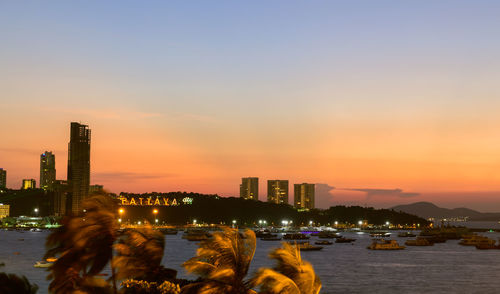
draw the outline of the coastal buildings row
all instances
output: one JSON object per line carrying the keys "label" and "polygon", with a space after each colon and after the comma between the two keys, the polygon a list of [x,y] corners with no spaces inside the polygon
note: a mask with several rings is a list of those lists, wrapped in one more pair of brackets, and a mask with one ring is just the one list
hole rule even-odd
{"label": "coastal buildings row", "polygon": [[[82,201],[92,193],[103,189],[102,185],[90,185],[90,155],[91,131],[88,126],[75,122],[71,122],[70,127],[70,140],[68,144],[68,153],[67,180],[56,180],[56,173],[55,156],[51,151],[46,151],[40,155],[40,176],[39,188],[46,192],[46,195],[51,195],[51,210],[50,214],[61,216],[70,213],[78,213],[82,210],[81,205]],[[36,179],[22,179],[21,190],[29,190],[37,188]],[[0,188],[6,188],[7,176],[7,171],[0,167]]]}
{"label": "coastal buildings row", "polygon": [[[315,209],[315,184],[302,183],[300,184],[294,184],[294,206],[298,209]],[[289,204],[289,180],[267,180],[267,202],[279,204]],[[255,200],[259,199],[259,177],[243,177],[240,186],[240,197],[246,199]]]}

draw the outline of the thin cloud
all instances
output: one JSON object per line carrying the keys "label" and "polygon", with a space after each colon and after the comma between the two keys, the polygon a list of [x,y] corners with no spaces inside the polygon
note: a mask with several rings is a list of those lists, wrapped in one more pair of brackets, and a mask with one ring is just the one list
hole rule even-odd
{"label": "thin cloud", "polygon": [[322,183],[316,183],[315,186],[315,203],[316,207],[323,208],[327,208],[333,205],[333,201],[334,196],[331,192],[336,188],[328,184]]}
{"label": "thin cloud", "polygon": [[366,196],[367,200],[368,200],[374,197],[392,197],[409,198],[416,197],[421,195],[420,193],[410,192],[405,192],[401,189],[376,189],[356,188],[351,188],[347,189],[341,189],[344,190],[353,191],[357,191],[366,193]]}
{"label": "thin cloud", "polygon": [[122,109],[83,109],[79,108],[77,109],[73,108],[55,107],[56,108],[41,107],[41,110],[46,112],[48,111],[52,112],[65,113],[75,115],[81,115],[88,116],[101,119],[124,120],[152,118],[156,117],[160,117],[163,115],[161,113],[149,112],[145,112]]}
{"label": "thin cloud", "polygon": [[130,182],[138,180],[149,180],[156,179],[171,178],[177,176],[174,174],[151,174],[145,173],[123,172],[100,172],[92,174],[93,179],[97,181],[123,181]]}

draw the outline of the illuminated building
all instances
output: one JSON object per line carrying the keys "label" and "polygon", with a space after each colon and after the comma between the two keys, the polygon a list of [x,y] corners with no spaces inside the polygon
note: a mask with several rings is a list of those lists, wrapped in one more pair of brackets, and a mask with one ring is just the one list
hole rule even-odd
{"label": "illuminated building", "polygon": [[6,177],[7,171],[2,168],[0,168],[0,188],[6,188]]}
{"label": "illuminated building", "polygon": [[0,219],[4,218],[9,216],[10,210],[10,205],[7,205],[0,203]]}
{"label": "illuminated building", "polygon": [[67,198],[69,193],[69,187],[67,181],[63,180],[56,180],[53,187],[52,214],[56,216],[62,216],[66,215],[66,213],[72,207],[68,207],[71,203],[67,202]]}
{"label": "illuminated building", "polygon": [[315,208],[315,184],[311,184],[304,183],[300,184],[294,184],[294,206],[299,209],[311,209]]}
{"label": "illuminated building", "polygon": [[268,180],[268,192],[267,201],[271,203],[284,204],[288,204],[289,186],[289,181],[287,180]]}
{"label": "illuminated building", "polygon": [[102,192],[104,190],[103,185],[99,185],[95,184],[97,185],[90,185],[89,188],[89,195],[96,193]]}
{"label": "illuminated building", "polygon": [[31,189],[35,189],[36,187],[36,181],[33,179],[23,179],[22,181],[22,185],[21,189],[24,190]]}
{"label": "illuminated building", "polygon": [[46,191],[53,191],[54,183],[56,179],[55,157],[52,152],[45,151],[40,157],[40,188]]}
{"label": "illuminated building", "polygon": [[246,178],[242,178],[242,183],[240,186],[240,197],[245,199],[258,200],[258,189],[259,191],[258,184],[258,177],[248,177]]}
{"label": "illuminated building", "polygon": [[68,150],[68,167],[67,178],[69,189],[69,196],[71,212],[75,214],[82,212],[81,204],[83,200],[87,198],[89,194],[90,176],[90,154],[91,132],[87,125],[79,124],[81,123],[71,122],[70,140]]}

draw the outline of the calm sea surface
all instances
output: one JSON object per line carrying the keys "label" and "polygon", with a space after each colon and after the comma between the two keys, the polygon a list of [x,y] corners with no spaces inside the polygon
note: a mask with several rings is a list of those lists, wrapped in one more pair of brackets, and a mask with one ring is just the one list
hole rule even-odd
{"label": "calm sea surface", "polygon": [[[302,252],[303,258],[311,262],[322,280],[323,286],[321,293],[500,293],[500,250],[478,250],[473,247],[459,246],[457,239],[429,247],[408,247],[404,250],[396,251],[373,251],[365,248],[371,243],[371,237],[367,234],[343,233],[343,235],[358,239],[354,244],[337,244],[326,246],[322,251]],[[47,270],[33,267],[34,262],[41,260],[44,253],[44,242],[49,232],[32,232],[0,231],[0,262],[4,262],[6,266],[1,268],[0,271],[25,275],[31,281],[40,287],[39,293],[47,293],[48,283],[45,279]],[[166,236],[166,247],[163,263],[166,267],[177,269],[180,277],[193,278],[185,273],[181,266],[182,262],[195,255],[197,243],[181,239],[182,234]],[[281,242],[261,241],[257,245],[257,251],[252,265],[251,272],[263,266],[271,267],[274,263],[266,257],[271,249],[279,246]],[[483,233],[488,237],[496,239],[500,237],[500,233]],[[406,238],[396,238],[397,233],[392,231],[392,237],[402,244]],[[318,238],[312,237],[313,242]],[[13,252],[20,252],[16,256]]]}

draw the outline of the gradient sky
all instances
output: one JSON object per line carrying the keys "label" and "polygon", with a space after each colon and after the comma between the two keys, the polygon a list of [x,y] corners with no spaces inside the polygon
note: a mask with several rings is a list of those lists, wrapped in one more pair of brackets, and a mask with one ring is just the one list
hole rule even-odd
{"label": "gradient sky", "polygon": [[445,207],[465,206],[485,211],[500,211],[500,1],[488,1],[232,1],[0,1],[0,166],[8,170],[8,188],[20,188],[22,178],[39,178],[39,154],[46,150],[56,152],[57,178],[65,180],[70,121],[87,123],[92,130],[91,181],[103,185],[112,192],[191,191],[229,196],[238,194],[241,176],[258,176],[261,180],[261,200],[265,198],[266,179],[289,179],[291,183],[305,182],[318,183],[318,201],[321,206],[352,204],[384,207],[419,201],[430,201]]}

